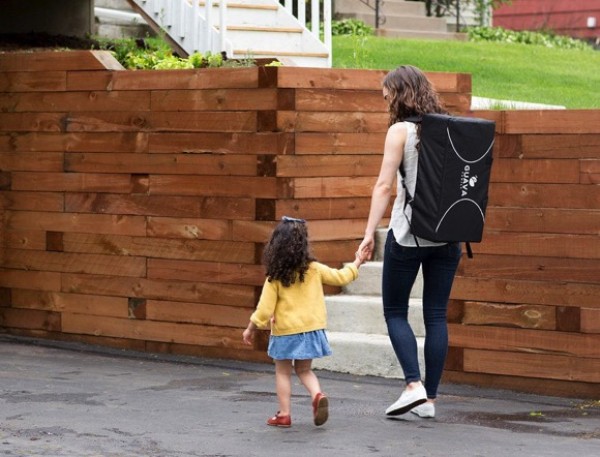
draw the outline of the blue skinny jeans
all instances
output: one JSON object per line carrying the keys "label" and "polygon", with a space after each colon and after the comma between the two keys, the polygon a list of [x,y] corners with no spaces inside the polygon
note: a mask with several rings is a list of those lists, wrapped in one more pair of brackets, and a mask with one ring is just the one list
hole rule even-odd
{"label": "blue skinny jeans", "polygon": [[450,243],[442,246],[430,247],[406,247],[398,244],[390,230],[386,241],[383,266],[382,295],[385,318],[391,343],[405,375],[406,384],[422,380],[418,360],[417,341],[408,320],[408,310],[410,293],[421,265],[423,277],[423,315],[426,333],[425,342],[425,376],[424,385],[429,399],[436,398],[446,358],[448,345],[447,314],[448,301],[453,281],[461,256],[461,248],[459,243]]}

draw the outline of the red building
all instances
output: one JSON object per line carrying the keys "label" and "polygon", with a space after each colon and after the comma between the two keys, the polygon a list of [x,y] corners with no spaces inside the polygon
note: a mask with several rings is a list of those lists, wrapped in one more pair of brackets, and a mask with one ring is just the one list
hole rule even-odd
{"label": "red building", "polygon": [[493,16],[493,25],[512,30],[549,30],[559,35],[564,35],[582,39],[595,41],[600,39],[600,0],[513,0],[511,4],[504,5],[494,11]]}

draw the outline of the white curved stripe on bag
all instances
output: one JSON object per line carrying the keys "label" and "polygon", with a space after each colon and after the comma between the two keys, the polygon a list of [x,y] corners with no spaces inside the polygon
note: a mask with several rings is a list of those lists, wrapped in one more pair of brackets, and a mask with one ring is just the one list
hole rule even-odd
{"label": "white curved stripe on bag", "polygon": [[451,145],[453,150],[455,153],[463,162],[471,164],[475,163],[481,160],[489,153],[493,146],[495,140],[493,139],[490,145],[486,151],[481,157],[476,160],[470,161],[465,159],[459,154],[454,145],[452,141],[449,129],[449,127],[447,127],[447,134]]}
{"label": "white curved stripe on bag", "polygon": [[479,205],[473,200],[468,198],[464,198],[458,200],[451,205],[446,211],[440,220],[435,230],[436,234],[437,233],[444,219],[450,210],[456,205],[461,202],[465,201],[473,203],[479,210],[483,221],[485,221],[485,217],[483,212]]}

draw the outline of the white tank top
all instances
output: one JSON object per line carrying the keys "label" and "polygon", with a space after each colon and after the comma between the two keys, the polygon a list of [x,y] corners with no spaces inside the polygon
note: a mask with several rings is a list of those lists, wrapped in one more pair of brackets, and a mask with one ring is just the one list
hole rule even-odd
{"label": "white tank top", "polygon": [[[407,217],[411,217],[412,209],[409,205],[405,207],[405,201],[406,197],[402,182],[403,179],[398,169],[397,176],[397,195],[394,201],[389,228],[393,230],[394,236],[397,243],[403,246],[416,247],[415,237],[410,232],[410,228]],[[418,161],[418,152],[416,146],[418,142],[416,124],[409,122],[403,122],[407,130],[407,137],[404,149],[403,160],[406,185],[412,196],[416,187],[416,181]],[[447,243],[434,242],[417,237],[419,246],[440,246]]]}

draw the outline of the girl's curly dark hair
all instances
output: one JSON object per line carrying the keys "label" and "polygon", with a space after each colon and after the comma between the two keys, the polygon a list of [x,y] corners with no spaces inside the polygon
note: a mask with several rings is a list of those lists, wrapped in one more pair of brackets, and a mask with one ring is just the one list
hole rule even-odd
{"label": "girl's curly dark hair", "polygon": [[409,117],[431,113],[448,114],[441,102],[437,93],[421,70],[411,65],[402,65],[387,74],[383,81],[383,86],[387,89],[389,98],[389,126],[402,121]]}
{"label": "girl's curly dark hair", "polygon": [[310,251],[307,228],[304,222],[284,220],[280,222],[274,230],[263,252],[263,263],[266,268],[266,275],[270,281],[279,280],[286,288],[297,281],[303,282],[309,263],[315,260]]}

